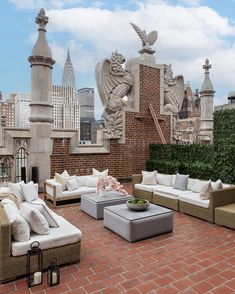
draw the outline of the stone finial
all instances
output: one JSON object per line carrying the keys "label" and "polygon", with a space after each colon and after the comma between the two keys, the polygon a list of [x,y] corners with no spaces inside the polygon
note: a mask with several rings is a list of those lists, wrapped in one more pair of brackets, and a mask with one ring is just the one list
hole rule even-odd
{"label": "stone finial", "polygon": [[142,42],[142,49],[138,52],[141,54],[146,53],[151,54],[155,53],[155,49],[154,51],[151,47],[156,41],[158,37],[158,33],[157,31],[153,31],[148,34],[147,34],[145,30],[141,30],[138,26],[132,23],[130,23],[132,27],[133,27],[137,34],[140,38]]}
{"label": "stone finial", "polygon": [[204,66],[203,64],[203,69],[205,69],[205,74],[209,73],[209,69],[213,66],[210,64],[209,63],[209,59],[206,59],[205,62]]}
{"label": "stone finial", "polygon": [[215,93],[212,82],[211,82],[209,74],[210,73],[209,70],[212,66],[213,65],[209,64],[209,59],[206,59],[205,62],[204,66],[203,64],[203,68],[205,71],[205,75],[203,83],[201,88],[200,95],[206,94],[207,95],[213,95]]}
{"label": "stone finial", "polygon": [[38,15],[35,20],[36,23],[39,24],[39,29],[45,29],[45,27],[47,24],[49,20],[49,19],[46,15],[44,8],[41,8],[38,14]]}

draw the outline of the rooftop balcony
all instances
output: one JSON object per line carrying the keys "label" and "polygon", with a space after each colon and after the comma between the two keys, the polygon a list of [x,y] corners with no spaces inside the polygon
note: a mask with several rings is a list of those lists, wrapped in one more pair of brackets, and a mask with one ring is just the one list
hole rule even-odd
{"label": "rooftop balcony", "polygon": [[[147,293],[191,293],[211,293],[235,293],[235,251],[234,247],[235,237],[234,230],[219,226],[178,212],[174,212],[174,228],[173,232],[133,243],[128,242],[103,226],[103,220],[96,220],[80,210],[80,205],[58,208],[55,211],[83,231],[83,236],[80,262],[72,265],[60,267],[61,273],[61,284],[50,289],[44,278],[44,284],[28,289],[25,278],[18,279],[0,286],[0,293],[36,293],[40,294],[51,293],[101,293],[105,294],[126,293],[132,294]],[[132,193],[131,183],[126,183],[123,187]]]}

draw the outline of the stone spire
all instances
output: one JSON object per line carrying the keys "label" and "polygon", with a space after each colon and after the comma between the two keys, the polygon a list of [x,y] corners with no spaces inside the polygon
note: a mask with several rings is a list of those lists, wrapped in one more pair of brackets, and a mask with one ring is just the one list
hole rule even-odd
{"label": "stone spire", "polygon": [[46,30],[45,28],[48,22],[48,18],[43,7],[38,14],[35,21],[39,26],[38,31],[39,33],[38,38],[33,48],[32,53],[28,60],[31,64],[31,92],[30,115],[29,119],[30,123],[30,132],[31,136],[29,158],[29,178],[31,174],[32,167],[37,167],[38,171],[39,188],[43,188],[43,182],[48,178],[50,178],[50,155],[52,151],[51,133],[53,126],[53,117],[52,113],[53,107],[51,102],[52,100],[52,69],[55,62],[52,58],[52,54],[46,39]]}
{"label": "stone spire", "polygon": [[64,67],[62,79],[62,86],[69,86],[73,88],[75,88],[75,77],[73,68],[72,63],[70,57],[70,52],[68,47],[68,49],[66,61]]}
{"label": "stone spire", "polygon": [[204,65],[203,64],[203,68],[205,71],[205,75],[203,83],[201,88],[200,95],[200,124],[199,137],[199,141],[203,143],[212,143],[213,137],[213,107],[214,109],[213,101],[214,93],[215,93],[212,82],[211,82],[209,74],[210,74],[209,70],[212,66],[209,64],[209,60],[207,58]]}

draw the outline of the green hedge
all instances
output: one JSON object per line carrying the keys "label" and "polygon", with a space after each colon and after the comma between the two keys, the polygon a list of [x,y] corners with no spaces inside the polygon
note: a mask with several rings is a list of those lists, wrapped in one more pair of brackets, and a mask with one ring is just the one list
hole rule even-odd
{"label": "green hedge", "polygon": [[217,180],[219,177],[223,182],[230,183],[235,183],[235,109],[228,109],[230,110],[215,111],[214,116],[213,145],[202,145],[196,144],[190,145],[150,144],[150,159],[146,161],[146,170],[156,170],[163,173],[167,173],[171,174],[176,172],[188,174],[193,178],[208,179]]}

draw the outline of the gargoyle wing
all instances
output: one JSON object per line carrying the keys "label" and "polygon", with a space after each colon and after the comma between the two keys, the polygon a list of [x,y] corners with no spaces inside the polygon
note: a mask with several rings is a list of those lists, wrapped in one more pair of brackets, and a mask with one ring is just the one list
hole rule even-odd
{"label": "gargoyle wing", "polygon": [[102,63],[98,63],[96,66],[96,80],[98,91],[101,101],[104,107],[106,105],[111,94],[117,85],[121,83],[123,78],[122,76],[119,76],[111,73],[111,63],[109,59],[105,59]]}
{"label": "gargoyle wing", "polygon": [[147,39],[146,32],[141,30],[138,26],[132,23],[130,23],[131,25],[134,29],[140,38],[142,42],[142,46],[146,46],[145,45],[147,41]]}
{"label": "gargoyle wing", "polygon": [[178,75],[180,76],[176,76],[174,79],[176,83],[175,90],[175,96],[177,100],[178,106],[179,107],[178,110],[180,110],[183,102],[184,96],[184,79],[182,75]]}

